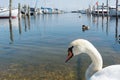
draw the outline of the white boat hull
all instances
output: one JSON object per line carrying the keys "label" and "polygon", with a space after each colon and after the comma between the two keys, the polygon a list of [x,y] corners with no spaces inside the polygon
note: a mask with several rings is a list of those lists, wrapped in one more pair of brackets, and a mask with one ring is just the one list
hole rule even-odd
{"label": "white boat hull", "polygon": [[105,9],[106,10],[98,9],[100,10],[96,10],[92,11],[92,14],[95,15],[101,15],[99,16],[104,15],[108,15],[110,13]]}
{"label": "white boat hull", "polygon": [[[0,18],[9,18],[9,10],[2,10],[4,11],[0,11]],[[11,13],[11,17],[14,18],[16,18],[18,14],[18,9],[13,9]]]}

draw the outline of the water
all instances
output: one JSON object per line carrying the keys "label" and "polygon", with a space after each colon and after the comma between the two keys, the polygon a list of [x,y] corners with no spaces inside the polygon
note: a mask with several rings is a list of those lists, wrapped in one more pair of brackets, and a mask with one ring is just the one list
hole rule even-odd
{"label": "water", "polygon": [[[55,14],[32,16],[29,21],[27,18],[26,23],[25,22],[24,18],[21,18],[21,28],[19,25],[18,19],[13,19],[12,22],[12,29],[9,28],[9,20],[7,19],[0,19],[0,80],[84,80],[84,74],[86,69],[90,63],[91,62],[89,57],[83,54],[79,56],[77,56],[72,59],[67,63],[65,63],[65,61],[67,54],[67,48],[70,42],[74,40],[79,38],[83,38],[88,40],[92,42],[101,54],[103,58],[104,62],[104,67],[109,65],[116,64],[120,64],[120,39],[119,34],[120,36],[119,18],[117,23],[116,20],[113,16],[113,18],[88,16],[89,15],[82,15],[79,18],[80,14],[75,14],[67,13],[65,14]],[[90,29],[85,31],[82,30],[82,25],[87,25],[91,28]]]}

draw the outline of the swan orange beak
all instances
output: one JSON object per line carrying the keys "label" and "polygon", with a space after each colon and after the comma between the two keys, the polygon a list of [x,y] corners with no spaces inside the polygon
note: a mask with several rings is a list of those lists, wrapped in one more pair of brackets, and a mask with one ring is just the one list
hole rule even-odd
{"label": "swan orange beak", "polygon": [[68,54],[67,58],[65,62],[67,62],[73,57],[73,53],[69,50],[68,49]]}

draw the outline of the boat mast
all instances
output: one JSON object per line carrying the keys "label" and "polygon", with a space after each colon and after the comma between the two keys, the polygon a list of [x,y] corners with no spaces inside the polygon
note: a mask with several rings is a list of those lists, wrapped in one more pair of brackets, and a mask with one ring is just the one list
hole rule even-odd
{"label": "boat mast", "polygon": [[35,8],[36,10],[38,0],[36,0],[35,4]]}

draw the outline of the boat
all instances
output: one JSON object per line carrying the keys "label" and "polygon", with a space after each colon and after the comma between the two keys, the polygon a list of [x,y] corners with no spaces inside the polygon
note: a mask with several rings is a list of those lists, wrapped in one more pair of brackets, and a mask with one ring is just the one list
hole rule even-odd
{"label": "boat", "polygon": [[37,13],[37,9],[35,8],[30,8],[30,15],[36,15]]}
{"label": "boat", "polygon": [[28,14],[32,15],[36,15],[37,13],[37,9],[36,8],[32,8],[32,6],[29,10],[30,11],[29,13],[27,8],[25,5],[21,10],[22,15],[23,14],[30,15]]}
{"label": "boat", "polygon": [[41,8],[44,14],[52,14],[52,8],[42,8],[44,7]]}
{"label": "boat", "polygon": [[45,14],[59,14],[63,13],[63,11],[56,8],[53,8],[41,7],[41,9],[44,15]]}
{"label": "boat", "polygon": [[[10,17],[9,14],[9,9],[7,8],[0,8],[0,18],[9,18]],[[16,18],[18,14],[18,9],[12,9],[11,13],[11,17],[14,18]]]}
{"label": "boat", "polygon": [[[113,7],[113,6],[109,8],[109,15],[115,17],[116,15],[116,7]],[[120,5],[118,5],[118,10],[117,13],[119,17],[120,15]]]}
{"label": "boat", "polygon": [[43,14],[42,10],[39,8],[37,8],[37,13],[39,14]]}
{"label": "boat", "polygon": [[53,14],[59,14],[63,13],[63,11],[56,8],[53,8],[52,11]]}
{"label": "boat", "polygon": [[109,13],[108,7],[106,6],[102,7],[104,6],[98,6],[98,8],[94,8],[96,9],[92,10],[92,14],[95,15],[99,15],[100,16],[104,15],[108,15]]}

